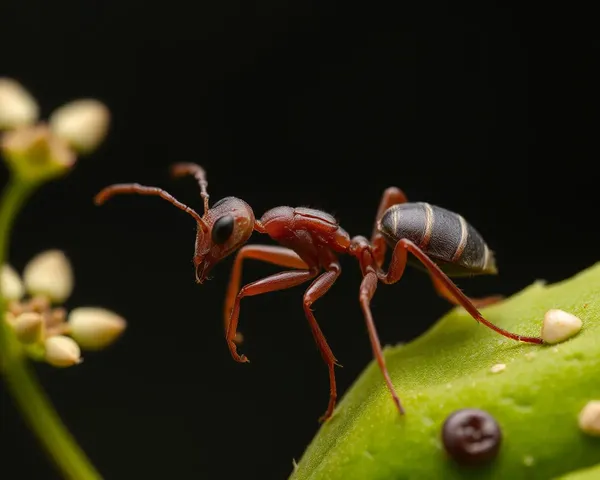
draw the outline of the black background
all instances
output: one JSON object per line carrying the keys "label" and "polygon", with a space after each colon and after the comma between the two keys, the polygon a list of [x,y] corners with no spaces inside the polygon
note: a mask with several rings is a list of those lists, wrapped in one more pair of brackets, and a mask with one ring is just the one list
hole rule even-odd
{"label": "black background", "polygon": [[[214,280],[200,287],[193,282],[194,221],[158,198],[121,197],[100,208],[93,206],[92,195],[109,183],[134,181],[164,187],[181,200],[202,209],[194,181],[169,179],[168,166],[175,161],[195,161],[207,167],[212,201],[231,194],[249,201],[257,215],[278,204],[307,205],[334,213],[351,235],[369,234],[381,192],[389,185],[401,186],[412,200],[427,201],[462,213],[483,234],[497,255],[501,275],[460,281],[459,285],[472,295],[511,294],[539,279],[558,282],[598,260],[597,206],[597,35],[591,12],[500,2],[437,2],[353,6],[333,3],[239,2],[40,2],[4,1],[0,7],[0,74],[18,78],[40,101],[44,115],[73,97],[92,96],[107,102],[115,117],[109,137],[98,153],[81,161],[69,176],[42,188],[25,207],[14,229],[10,263],[21,269],[33,254],[47,248],[64,248],[74,265],[78,282],[68,306],[101,305],[125,315],[130,325],[124,337],[106,352],[86,355],[83,365],[60,371],[40,364],[38,373],[64,419],[107,479],[152,478],[284,479],[316,431],[327,402],[328,377],[303,317],[300,288],[243,301],[241,324],[251,365],[238,365],[230,357],[223,339],[221,310],[231,257],[214,270]],[[330,293],[315,305],[317,316],[343,368],[337,371],[342,393],[372,358],[356,297],[360,276],[352,259],[343,259],[344,274]],[[450,307],[432,291],[426,275],[410,270],[398,285],[379,288],[373,308],[383,343],[413,340]],[[2,391],[0,477],[18,478],[52,478],[55,473]],[[248,281],[277,270],[249,261],[243,278]],[[255,233],[250,242],[269,242]]]}

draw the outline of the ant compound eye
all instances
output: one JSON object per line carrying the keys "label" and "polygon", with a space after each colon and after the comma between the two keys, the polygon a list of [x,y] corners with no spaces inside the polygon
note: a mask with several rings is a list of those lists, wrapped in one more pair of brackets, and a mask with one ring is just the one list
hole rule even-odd
{"label": "ant compound eye", "polygon": [[230,237],[233,231],[234,227],[234,220],[233,216],[229,215],[225,215],[217,220],[213,225],[211,234],[212,240],[216,244],[224,244]]}

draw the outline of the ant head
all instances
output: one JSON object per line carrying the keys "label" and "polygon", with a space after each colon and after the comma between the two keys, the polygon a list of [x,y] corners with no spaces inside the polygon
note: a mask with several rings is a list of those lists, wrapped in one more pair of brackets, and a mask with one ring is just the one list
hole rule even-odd
{"label": "ant head", "polygon": [[203,283],[213,266],[246,243],[253,231],[255,223],[255,216],[250,206],[241,199],[233,197],[226,197],[214,204],[202,217],[203,222],[198,224],[195,252],[193,260],[196,272],[196,279],[197,283]]}
{"label": "ant head", "polygon": [[190,163],[180,163],[172,166],[172,175],[176,177],[187,175],[191,175],[195,177],[200,187],[204,210],[203,217],[191,208],[177,200],[163,189],[135,184],[117,184],[106,187],[96,195],[94,202],[98,205],[102,204],[111,197],[118,194],[127,194],[131,193],[158,196],[192,216],[197,224],[197,232],[194,259],[195,273],[197,283],[203,283],[213,266],[221,260],[241,247],[252,234],[255,224],[255,216],[250,206],[242,200],[234,197],[227,197],[217,202],[210,209],[205,171],[198,165]]}

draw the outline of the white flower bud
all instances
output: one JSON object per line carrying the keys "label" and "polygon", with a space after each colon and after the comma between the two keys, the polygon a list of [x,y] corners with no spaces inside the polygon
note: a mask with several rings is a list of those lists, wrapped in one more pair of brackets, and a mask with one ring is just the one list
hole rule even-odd
{"label": "white flower bud", "polygon": [[37,255],[29,261],[24,270],[23,277],[26,290],[32,295],[39,295],[46,296],[56,303],[60,303],[66,300],[71,294],[73,287],[73,274],[70,262],[63,252],[59,250],[48,250]]}
{"label": "white flower bud", "polygon": [[20,276],[10,265],[4,264],[0,272],[0,289],[2,296],[5,300],[20,300],[24,294],[24,288]]}
{"label": "white flower bud", "polygon": [[81,153],[88,153],[96,149],[104,139],[107,133],[110,121],[110,113],[107,107],[102,103],[93,99],[81,99],[69,103],[55,110],[50,117],[49,122],[50,127],[53,133],[67,142],[72,148]]}
{"label": "white flower bud", "polygon": [[0,77],[0,129],[11,129],[31,124],[37,120],[39,113],[39,108],[33,96],[20,84],[16,81],[12,79],[4,77]]}
{"label": "white flower bud", "polygon": [[600,436],[600,400],[594,400],[589,402],[588,402],[580,412],[578,420],[580,429],[586,433],[595,436]]}
{"label": "white flower bud", "polygon": [[45,341],[45,360],[50,364],[57,367],[67,367],[82,363],[80,347],[72,338],[61,335],[58,335],[47,338]]}
{"label": "white flower bud", "polygon": [[14,324],[14,329],[16,337],[21,343],[30,344],[41,342],[43,340],[45,327],[44,320],[41,314],[34,312],[25,312],[16,317]]}
{"label": "white flower bud", "polygon": [[65,174],[74,164],[76,160],[75,154],[64,141],[53,135],[45,125],[35,125],[6,132],[1,139],[0,147],[7,163],[15,175],[26,181],[35,182],[45,181]]}
{"label": "white flower bud", "polygon": [[81,348],[91,350],[99,350],[114,342],[126,328],[126,322],[122,317],[111,311],[102,308],[94,307],[80,307],[74,309],[69,313],[67,322],[71,337],[79,344]]}

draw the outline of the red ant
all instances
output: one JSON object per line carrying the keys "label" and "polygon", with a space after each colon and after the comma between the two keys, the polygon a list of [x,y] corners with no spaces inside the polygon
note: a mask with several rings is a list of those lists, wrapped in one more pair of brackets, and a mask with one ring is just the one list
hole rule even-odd
{"label": "red ant", "polygon": [[[194,217],[197,223],[194,263],[197,283],[203,284],[214,265],[237,250],[226,297],[224,315],[226,338],[232,357],[238,362],[248,362],[248,357],[237,352],[237,345],[242,341],[237,332],[241,300],[245,297],[291,288],[312,280],[303,297],[304,311],[315,340],[329,370],[330,394],[327,410],[320,420],[327,420],[333,413],[337,396],[334,368],[337,362],[311,310],[313,303],[325,294],[342,273],[338,255],[349,254],[358,260],[363,277],[358,298],[366,321],[373,352],[399,413],[405,413],[388,373],[370,307],[378,282],[392,284],[399,281],[408,262],[428,272],[438,293],[453,304],[462,306],[474,319],[507,338],[535,344],[543,343],[542,338],[521,336],[497,327],[482,316],[477,308],[498,301],[499,296],[476,299],[468,299],[449,277],[497,273],[493,254],[478,232],[458,214],[426,203],[409,203],[404,193],[394,186],[386,189],[380,202],[370,242],[363,235],[351,238],[332,216],[319,210],[282,206],[270,209],[257,221],[250,206],[239,198],[225,197],[210,207],[205,171],[195,163],[175,164],[171,169],[174,176],[192,175],[198,180],[204,205],[203,217],[162,189],[136,184],[118,184],[106,187],[94,199],[98,206],[116,194],[130,193],[159,196]],[[291,269],[248,284],[240,288],[242,264],[245,259],[257,259]],[[244,245],[254,231],[267,234],[282,246]],[[387,246],[394,248],[387,272],[382,269]]]}

